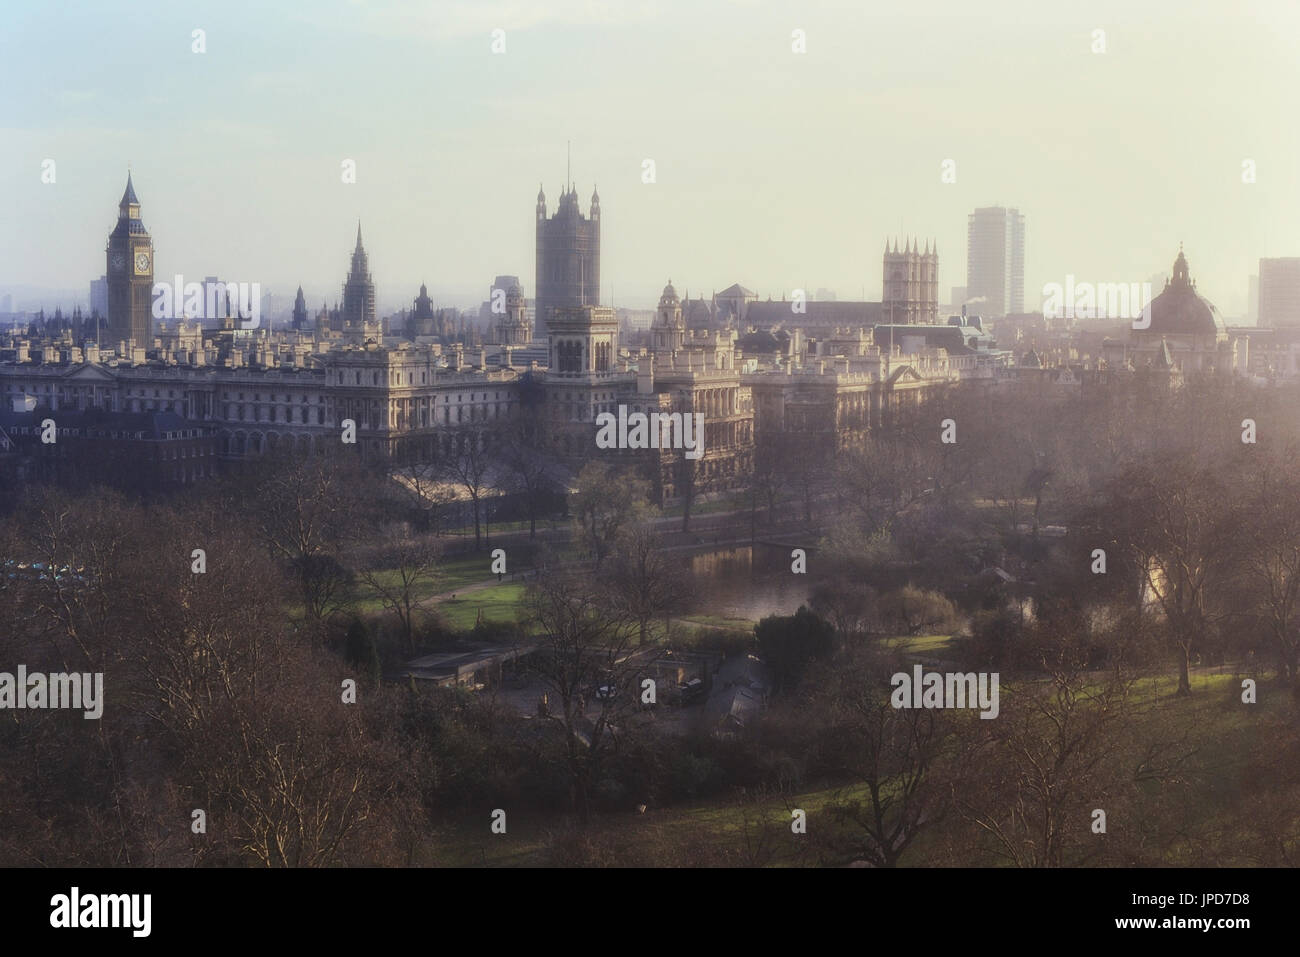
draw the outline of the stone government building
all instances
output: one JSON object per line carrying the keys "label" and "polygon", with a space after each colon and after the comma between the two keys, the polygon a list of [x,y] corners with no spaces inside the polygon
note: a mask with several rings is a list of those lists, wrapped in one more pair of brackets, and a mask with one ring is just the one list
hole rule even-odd
{"label": "stone government building", "polygon": [[[359,227],[343,292],[344,308],[309,325],[300,289],[292,329],[240,329],[228,316],[213,330],[182,318],[153,325],[148,294],[153,273],[152,241],[140,221],[140,206],[130,177],[109,242],[109,342],[35,341],[14,334],[0,340],[0,384],[8,429],[22,430],[61,413],[94,413],[99,434],[112,435],[112,416],[174,415],[176,431],[203,435],[225,463],[285,447],[306,455],[339,444],[344,419],[356,421],[358,447],[365,457],[437,461],[466,433],[515,416],[523,395],[538,396],[550,448],[572,470],[596,456],[596,415],[626,405],[629,411],[703,412],[706,450],[691,479],[699,490],[720,491],[745,485],[758,447],[793,435],[812,436],[830,452],[889,422],[892,413],[935,386],[987,374],[999,358],[990,340],[968,350],[958,328],[945,347],[930,346],[925,334],[945,327],[900,325],[887,346],[873,340],[867,323],[854,329],[815,325],[816,341],[805,338],[795,313],[778,324],[794,331],[782,347],[744,351],[739,347],[741,311],[762,314],[770,326],[779,304],[729,300],[725,322],[714,322],[718,306],[687,311],[671,282],[663,289],[646,347],[622,348],[613,309],[594,302],[599,286],[599,197],[593,193],[590,218],[580,216],[574,187],[566,189],[555,217],[547,220],[544,195],[538,197],[537,341],[532,343],[518,282],[510,282],[492,356],[384,334],[375,313],[375,289]],[[910,249],[886,255],[886,269],[912,269],[919,282],[885,289],[905,302],[895,315],[915,321],[932,316],[934,259]],[[679,496],[683,479],[679,450],[647,450],[610,457],[640,465],[662,501]],[[516,365],[511,349],[546,357]],[[422,286],[416,310],[431,311],[426,289]],[[842,318],[855,318],[864,310],[843,303]],[[954,349],[983,355],[979,364],[952,353]],[[204,479],[217,470],[207,467],[183,480]]]}

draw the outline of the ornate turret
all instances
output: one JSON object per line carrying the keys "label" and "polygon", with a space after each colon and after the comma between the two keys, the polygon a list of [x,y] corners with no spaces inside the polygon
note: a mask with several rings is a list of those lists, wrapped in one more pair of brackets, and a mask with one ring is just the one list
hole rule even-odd
{"label": "ornate turret", "polygon": [[507,288],[505,299],[505,313],[497,323],[495,338],[499,344],[512,346],[525,345],[532,340],[532,329],[527,317],[525,299],[520,285],[516,282],[511,282]]}
{"label": "ornate turret", "polygon": [[660,298],[652,331],[652,347],[654,351],[666,353],[680,350],[684,345],[686,329],[681,300],[670,280],[663,290]]}

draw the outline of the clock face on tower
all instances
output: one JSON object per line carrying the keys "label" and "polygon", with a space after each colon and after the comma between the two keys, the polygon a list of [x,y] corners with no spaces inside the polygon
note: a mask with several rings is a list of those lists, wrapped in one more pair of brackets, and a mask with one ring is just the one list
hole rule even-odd
{"label": "clock face on tower", "polygon": [[136,254],[134,262],[136,274],[143,274],[148,273],[150,266],[150,258],[148,253],[144,251],[140,251]]}
{"label": "clock face on tower", "polygon": [[114,270],[121,271],[125,266],[125,256],[119,253],[112,256],[112,266]]}

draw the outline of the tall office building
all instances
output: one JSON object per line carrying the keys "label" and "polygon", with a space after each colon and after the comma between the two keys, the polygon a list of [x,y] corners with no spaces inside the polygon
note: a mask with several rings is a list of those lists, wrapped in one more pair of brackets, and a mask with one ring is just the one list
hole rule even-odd
{"label": "tall office building", "polygon": [[109,238],[106,250],[108,296],[107,311],[109,346],[129,339],[137,346],[148,348],[152,343],[152,292],[154,269],[152,241],[141,220],[139,203],[130,174],[119,207],[119,221]]}
{"label": "tall office building", "polygon": [[589,216],[583,216],[579,208],[576,190],[571,183],[562,193],[555,215],[548,219],[544,192],[539,188],[536,209],[536,282],[535,337],[540,340],[549,334],[549,316],[554,309],[598,305],[600,276],[600,203],[598,193],[593,189]]}
{"label": "tall office building", "polygon": [[967,301],[976,300],[971,306],[971,311],[986,317],[995,318],[1024,312],[1024,217],[1018,210],[999,207],[977,208],[968,219]]}
{"label": "tall office building", "polygon": [[102,318],[106,318],[108,309],[108,287],[107,276],[105,275],[96,280],[90,280],[89,301],[90,314],[97,314]]}
{"label": "tall office building", "polygon": [[1300,257],[1259,259],[1258,325],[1267,328],[1300,327]]}

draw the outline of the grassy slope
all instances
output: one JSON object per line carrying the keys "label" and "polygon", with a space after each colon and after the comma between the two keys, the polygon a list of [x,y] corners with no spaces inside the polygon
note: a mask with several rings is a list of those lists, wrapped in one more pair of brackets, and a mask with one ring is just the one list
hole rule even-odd
{"label": "grassy slope", "polygon": [[[1192,677],[1193,694],[1189,699],[1173,696],[1176,679],[1163,677],[1145,680],[1136,688],[1139,697],[1156,705],[1144,721],[1173,722],[1188,730],[1196,750],[1196,773],[1204,782],[1197,790],[1198,824],[1234,834],[1244,818],[1240,803],[1261,785],[1246,773],[1258,759],[1254,755],[1271,727],[1293,719],[1291,703],[1273,685],[1261,684],[1259,704],[1240,704],[1240,680],[1233,675],[1203,674]],[[596,816],[590,833],[615,863],[633,865],[683,859],[700,845],[710,845],[717,851],[736,850],[744,843],[745,819],[767,821],[775,836],[774,867],[797,863],[789,833],[790,807],[806,811],[809,829],[838,827],[825,812],[831,802],[862,795],[861,787],[849,782],[839,786],[811,788],[788,799],[774,798],[747,807],[736,801],[722,799],[649,811],[646,815],[610,814]],[[508,835],[490,835],[487,813],[477,817],[455,816],[436,834],[426,852],[430,864],[470,866],[543,866],[552,863],[550,844],[564,829],[555,814],[517,813],[510,816]],[[922,864],[938,844],[931,833],[918,841],[904,863]],[[1166,861],[1171,865],[1188,863],[1187,854],[1175,847]],[[931,636],[920,640],[936,647],[945,636]]]}

